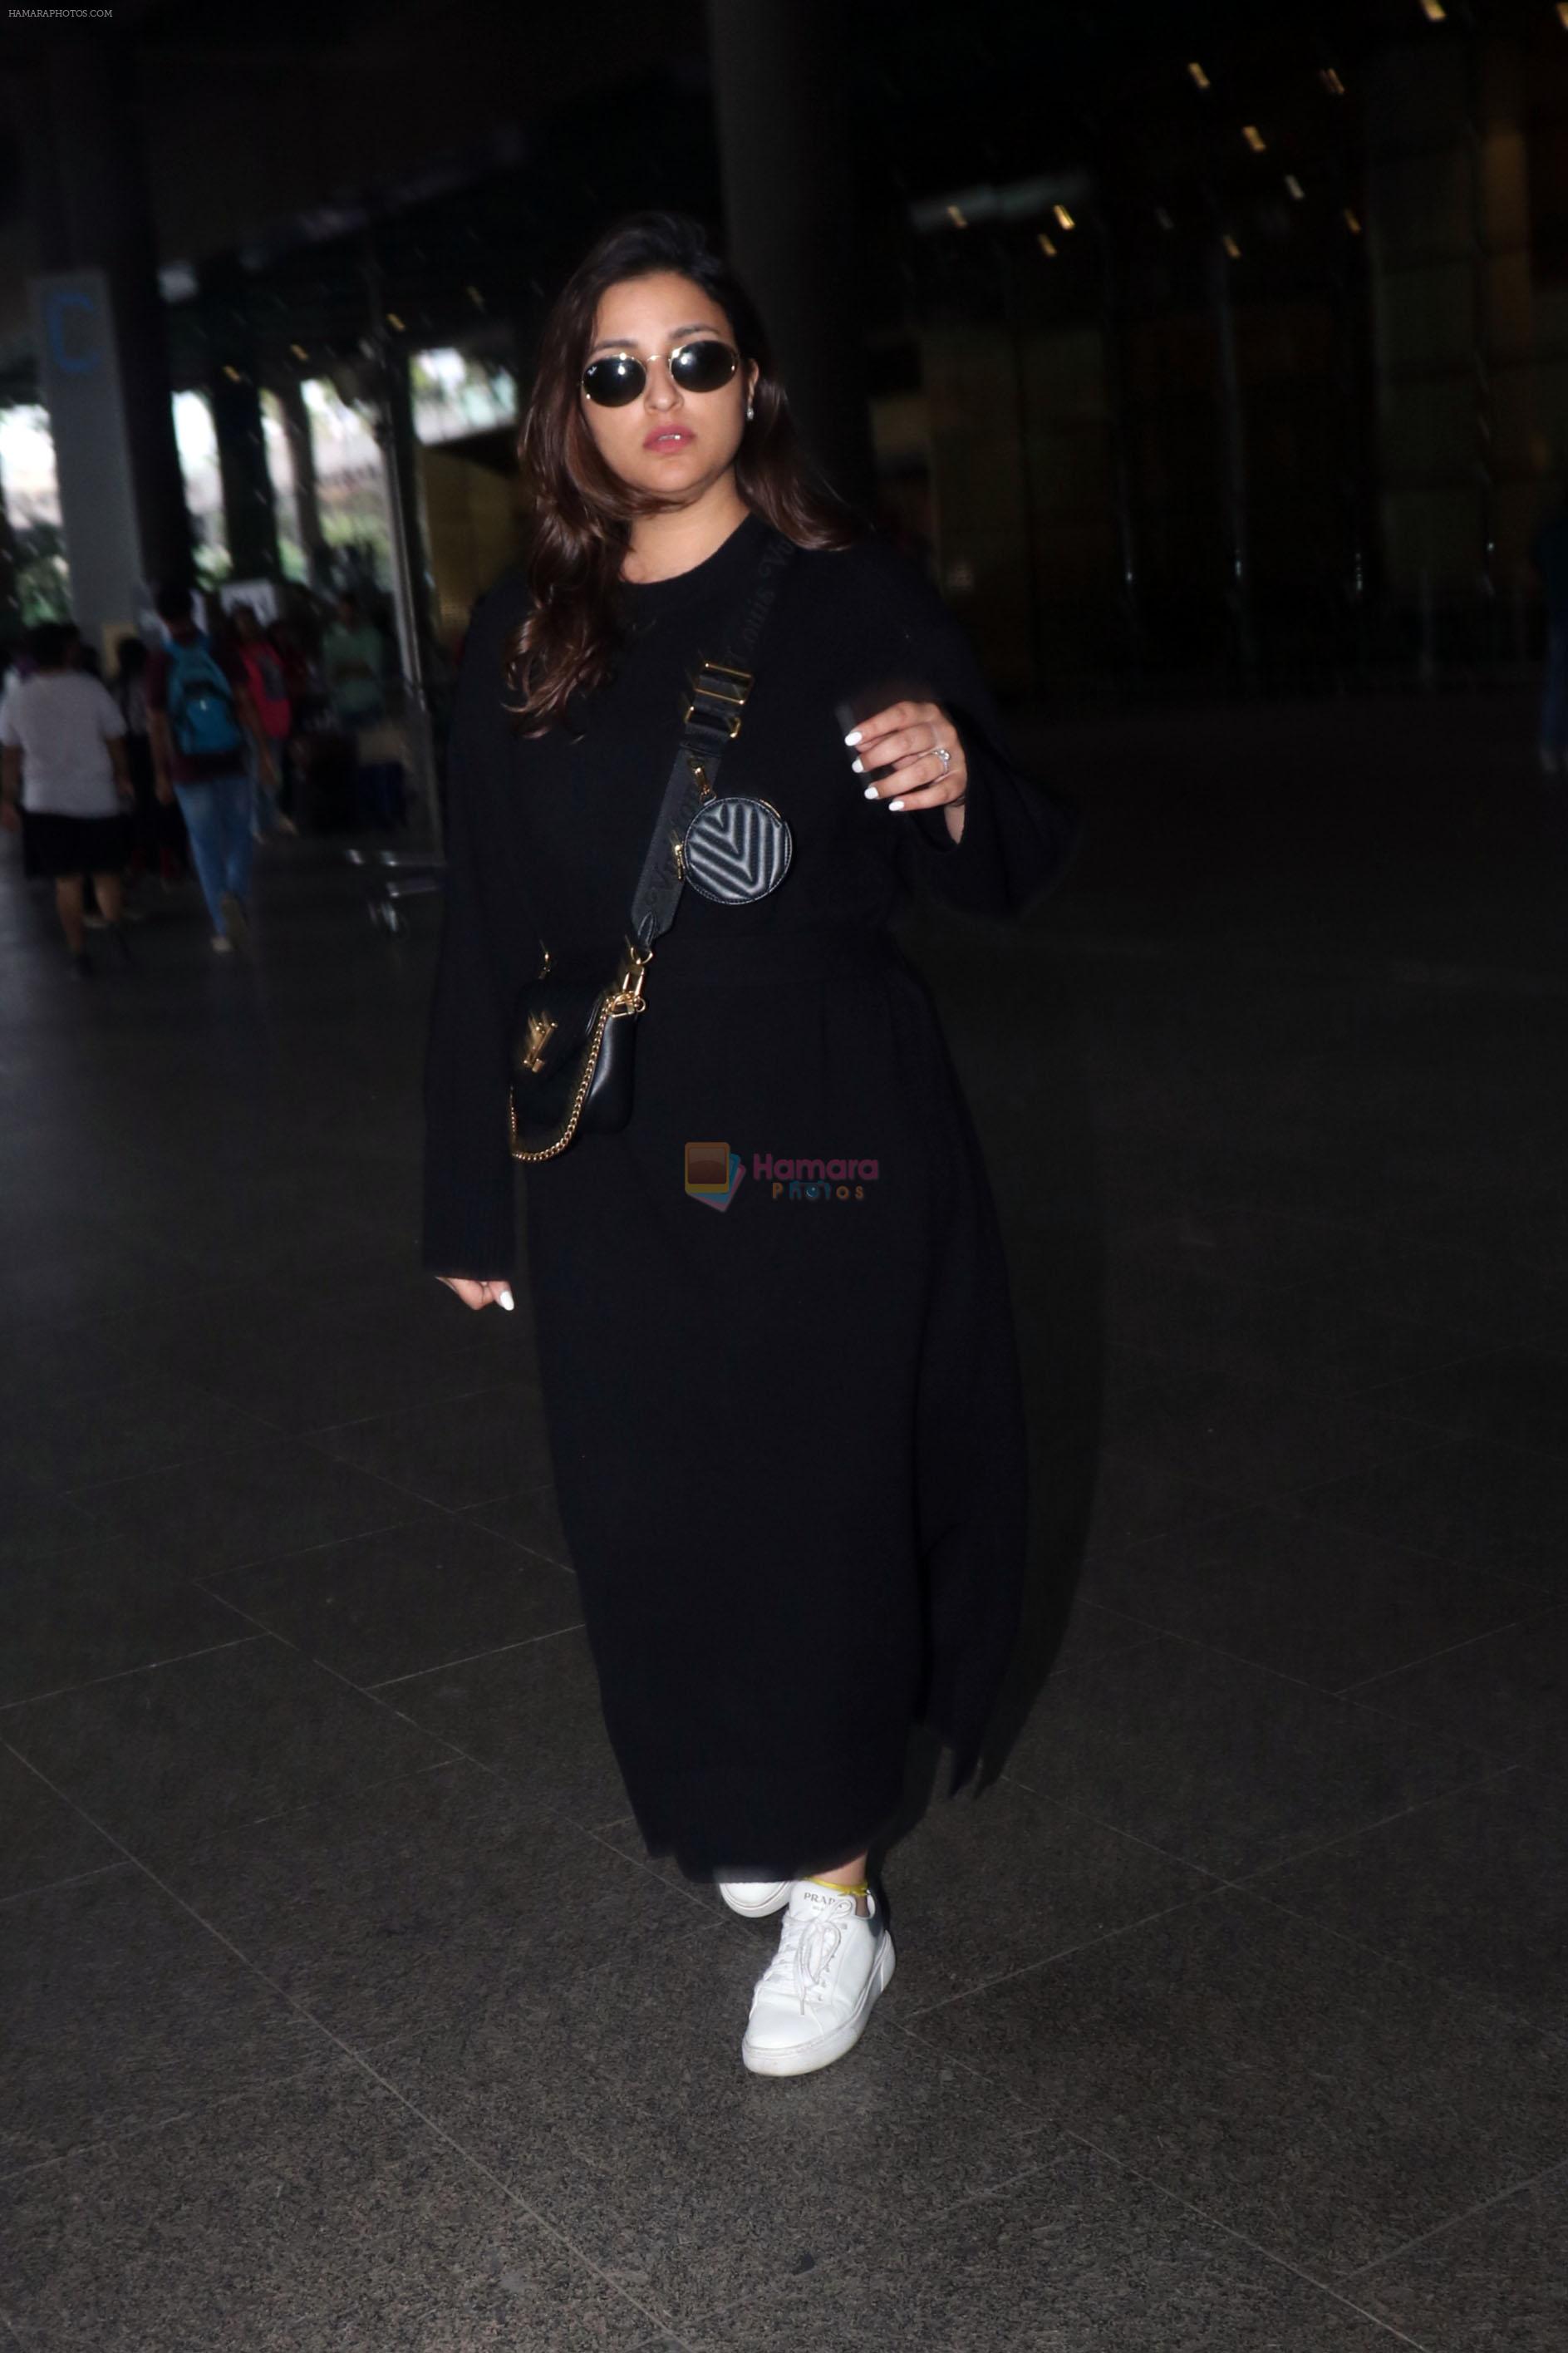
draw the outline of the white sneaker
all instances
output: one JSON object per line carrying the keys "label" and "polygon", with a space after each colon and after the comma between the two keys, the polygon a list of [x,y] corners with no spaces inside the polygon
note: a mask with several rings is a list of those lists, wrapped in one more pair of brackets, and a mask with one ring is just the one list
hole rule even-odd
{"label": "white sneaker", "polygon": [[718,1882],[719,1891],[728,1906],[743,1916],[753,1918],[764,1917],[783,1908],[796,1883],[792,1879],[776,1882]]}
{"label": "white sneaker", "polygon": [[234,943],[226,934],[220,933],[212,935],[211,945],[213,952],[219,955],[230,955],[234,953]]}
{"label": "white sneaker", "polygon": [[893,1945],[874,1895],[868,1896],[868,1916],[858,1915],[854,1897],[808,1880],[795,1883],[789,1898],[777,1954],[757,1982],[741,2054],[748,2070],[771,2076],[796,2075],[827,2066],[851,2049],[862,2034],[877,1998],[891,1979],[895,1963]]}

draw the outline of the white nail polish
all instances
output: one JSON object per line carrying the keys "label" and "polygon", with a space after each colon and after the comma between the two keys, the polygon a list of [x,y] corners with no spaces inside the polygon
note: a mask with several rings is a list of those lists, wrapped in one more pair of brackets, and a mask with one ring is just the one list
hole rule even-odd
{"label": "white nail polish", "polygon": [[852,763],[852,773],[864,774],[864,765],[859,757],[856,757]]}
{"label": "white nail polish", "polygon": [[902,810],[904,807],[904,801],[900,798],[892,800],[888,803],[889,809],[895,811]]}
{"label": "white nail polish", "polygon": [[874,785],[868,785],[865,789],[864,797],[869,799],[875,799],[879,797],[878,787]]}
{"label": "white nail polish", "polygon": [[847,733],[844,739],[847,745],[853,746],[857,745],[861,740],[861,733],[860,729],[855,729]]}
{"label": "white nail polish", "polygon": [[499,1303],[506,1312],[511,1312],[515,1305],[514,1299],[510,1292],[499,1294]]}

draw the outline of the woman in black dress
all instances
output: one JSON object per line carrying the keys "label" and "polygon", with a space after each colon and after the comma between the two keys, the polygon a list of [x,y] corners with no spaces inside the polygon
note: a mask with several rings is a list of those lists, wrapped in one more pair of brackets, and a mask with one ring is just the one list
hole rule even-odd
{"label": "woman in black dress", "polygon": [[548,1440],[609,1732],[645,1841],[751,1916],[784,1911],[780,1949],[758,1984],[742,2055],[757,2073],[802,2073],[849,2049],[892,1971],[892,1945],[866,1878],[868,1852],[899,1808],[910,1728],[925,1722],[952,1747],[954,1792],[973,1773],[1018,1620],[1025,1539],[1026,1440],[1005,1271],[984,1166],[928,994],[885,926],[917,880],[973,911],[1016,912],[1056,877],[1071,840],[1065,812],[1012,771],[992,701],[962,637],[923,579],[810,483],[752,305],[690,223],[650,214],[610,234],[580,267],[552,313],[521,447],[533,512],[530,560],[479,603],[465,646],[448,778],[447,905],[428,1049],[425,1261],[470,1308],[511,1304],[514,1186],[507,1108],[515,1006],[546,956],[615,965],[696,668],[723,655],[765,552],[793,542],[721,789],[769,802],[788,826],[794,855],[779,887],[742,906],[686,892],[647,968],[632,1120],[621,1134],[587,1134],[526,1173],[527,1255]]}

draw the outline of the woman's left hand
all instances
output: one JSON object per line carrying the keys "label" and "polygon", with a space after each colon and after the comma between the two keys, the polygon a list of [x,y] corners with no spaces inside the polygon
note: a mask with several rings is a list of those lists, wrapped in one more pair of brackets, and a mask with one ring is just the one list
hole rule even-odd
{"label": "woman's left hand", "polygon": [[867,797],[881,798],[892,811],[943,808],[950,835],[958,841],[963,830],[962,802],[967,792],[968,776],[963,747],[955,724],[942,707],[931,702],[903,701],[888,707],[850,732],[845,741],[857,753],[853,766],[858,774],[882,767],[895,772],[866,786]]}

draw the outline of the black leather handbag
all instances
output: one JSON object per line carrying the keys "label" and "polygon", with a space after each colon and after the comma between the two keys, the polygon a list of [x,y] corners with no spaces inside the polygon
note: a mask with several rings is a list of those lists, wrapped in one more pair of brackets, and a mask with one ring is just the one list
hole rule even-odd
{"label": "black leather handbag", "polygon": [[512,1157],[531,1164],[557,1157],[582,1133],[613,1134],[625,1128],[633,1113],[635,1027],[646,1009],[645,980],[656,941],[672,923],[685,883],[720,903],[746,904],[775,889],[789,867],[791,846],[787,825],[772,805],[748,796],[718,796],[714,784],[722,754],[740,732],[762,632],[795,547],[776,533],[764,543],[742,618],[727,649],[732,659],[703,661],[691,680],[678,746],[632,902],[624,954],[613,976],[554,965],[550,953],[517,1007],[510,1098]]}

